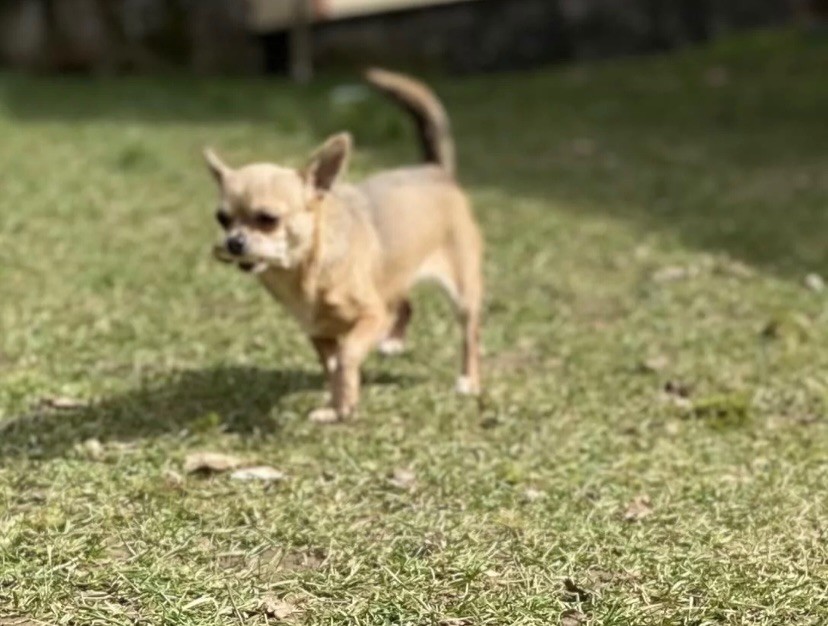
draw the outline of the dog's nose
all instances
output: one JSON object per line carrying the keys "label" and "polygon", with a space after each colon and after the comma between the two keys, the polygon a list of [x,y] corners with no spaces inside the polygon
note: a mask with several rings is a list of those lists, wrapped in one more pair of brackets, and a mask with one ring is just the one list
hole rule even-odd
{"label": "dog's nose", "polygon": [[234,235],[227,238],[226,243],[227,250],[233,255],[240,256],[244,253],[245,249],[245,241],[242,235]]}

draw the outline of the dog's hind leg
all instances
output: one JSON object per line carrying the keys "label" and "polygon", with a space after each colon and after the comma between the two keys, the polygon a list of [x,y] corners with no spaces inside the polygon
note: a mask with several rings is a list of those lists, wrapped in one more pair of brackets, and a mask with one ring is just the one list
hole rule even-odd
{"label": "dog's hind leg", "polygon": [[451,299],[462,331],[461,374],[457,381],[456,388],[459,393],[466,395],[477,395],[481,389],[479,357],[479,341],[483,285],[481,271],[481,245],[476,235],[461,243],[465,244],[436,254],[427,261],[423,274],[437,282]]}
{"label": "dog's hind leg", "polygon": [[480,350],[479,345],[480,323],[481,312],[480,293],[472,287],[468,291],[461,290],[456,304],[458,317],[461,326],[462,336],[462,347],[461,374],[457,381],[456,388],[457,392],[466,395],[475,395],[481,392],[481,383],[479,359]]}
{"label": "dog's hind leg", "polygon": [[461,374],[457,381],[456,390],[463,395],[478,395],[481,390],[480,355],[480,331],[483,290],[482,263],[482,239],[472,223],[456,237],[449,257],[455,278],[455,288],[452,294],[462,333],[462,347]]}
{"label": "dog's hind leg", "polygon": [[407,331],[413,312],[413,308],[409,299],[403,299],[394,309],[394,323],[387,337],[382,340],[378,347],[379,352],[386,356],[401,354],[405,349],[405,343]]}

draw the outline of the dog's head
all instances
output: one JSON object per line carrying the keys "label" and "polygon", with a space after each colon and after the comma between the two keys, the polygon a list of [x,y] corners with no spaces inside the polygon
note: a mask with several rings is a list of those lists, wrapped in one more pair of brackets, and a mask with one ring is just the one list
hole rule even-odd
{"label": "dog's head", "polygon": [[210,171],[219,186],[220,201],[215,217],[223,231],[221,238],[214,246],[214,256],[221,261],[235,264],[244,271],[259,273],[271,267],[292,269],[300,265],[312,251],[319,206],[346,168],[352,145],[351,135],[344,133],[330,138],[313,154],[305,168],[298,170],[267,164],[255,164],[234,169],[225,164],[213,151],[206,149],[204,154]]}

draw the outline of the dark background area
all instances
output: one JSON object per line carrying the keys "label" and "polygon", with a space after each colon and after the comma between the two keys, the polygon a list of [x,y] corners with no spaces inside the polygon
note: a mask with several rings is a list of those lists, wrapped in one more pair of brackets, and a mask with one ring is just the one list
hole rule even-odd
{"label": "dark background area", "polygon": [[[703,41],[742,29],[785,23],[797,18],[806,23],[817,23],[826,13],[826,0],[479,0],[314,24],[312,37],[314,62],[321,67],[379,61],[433,66],[457,72],[473,72],[518,69],[551,62],[657,52]],[[243,0],[7,0],[0,2],[0,63],[8,67],[41,71],[110,73],[153,72],[186,69],[205,74],[286,73],[291,49],[287,31],[257,29],[250,16],[250,6]]]}

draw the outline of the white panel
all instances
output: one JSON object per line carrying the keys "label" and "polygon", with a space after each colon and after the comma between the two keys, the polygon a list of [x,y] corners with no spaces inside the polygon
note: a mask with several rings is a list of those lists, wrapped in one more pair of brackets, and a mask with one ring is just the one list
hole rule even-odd
{"label": "white panel", "polygon": [[[435,5],[474,1],[476,0],[311,0],[312,5],[317,8],[316,20],[333,20],[409,9],[413,9]],[[294,0],[248,0],[250,7],[250,25],[252,29],[259,31],[273,30],[287,26],[291,21],[293,13]]]}

